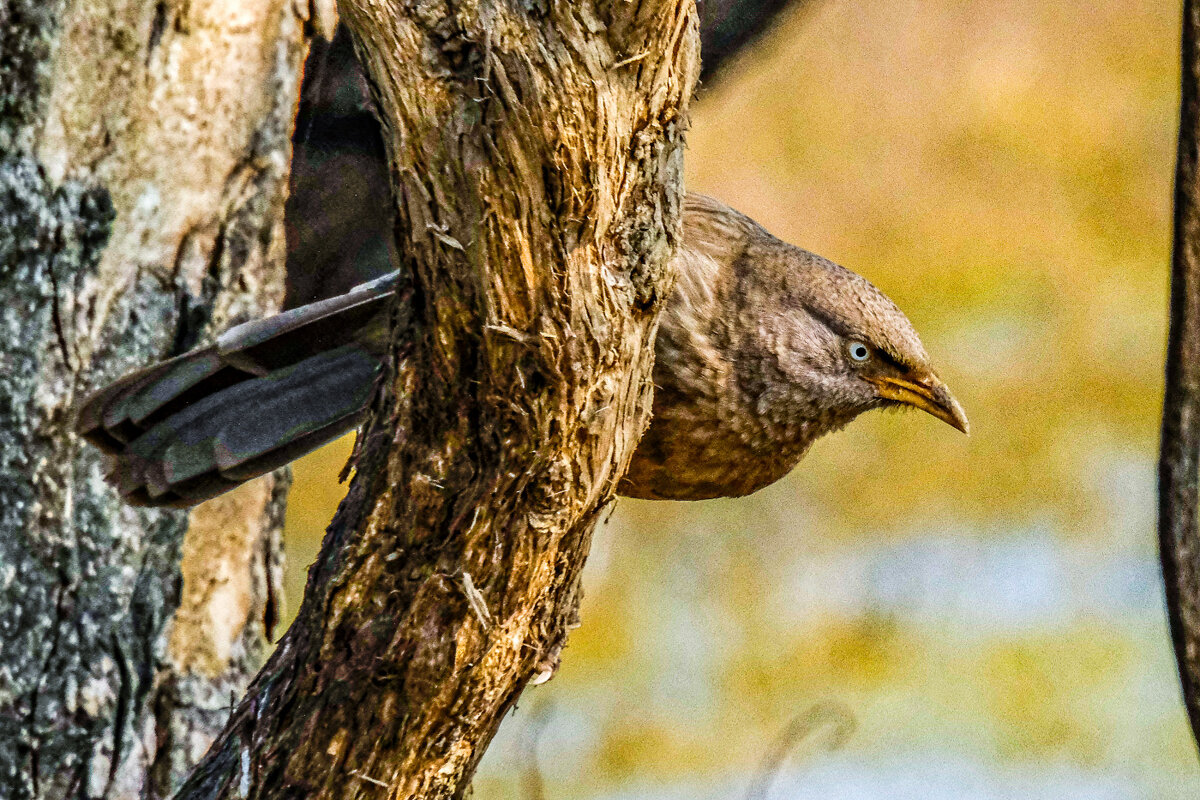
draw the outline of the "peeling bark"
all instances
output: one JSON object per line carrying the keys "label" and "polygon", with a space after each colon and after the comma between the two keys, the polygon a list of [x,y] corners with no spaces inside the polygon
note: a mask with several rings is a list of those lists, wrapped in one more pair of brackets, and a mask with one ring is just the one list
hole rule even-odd
{"label": "peeling bark", "polygon": [[180,798],[461,797],[494,730],[528,682],[550,677],[577,613],[581,572],[594,522],[612,497],[651,409],[652,329],[673,282],[667,262],[678,234],[685,107],[699,69],[695,8],[685,0],[561,3],[440,2],[405,5],[348,0],[340,10],[359,41],[382,115],[398,209],[397,250],[413,268],[414,302],[396,308],[391,368],[381,383],[358,456],[358,473],[312,568],[301,612]]}
{"label": "peeling bark", "polygon": [[[0,796],[7,798],[129,798],[162,796],[174,789],[228,713],[229,691],[239,691],[265,656],[266,609],[276,589],[282,483],[271,477],[245,495],[221,546],[230,569],[222,576],[245,610],[201,670],[168,645],[172,614],[181,596],[193,596],[191,575],[181,585],[180,553],[208,545],[195,541],[213,512],[203,507],[188,514],[125,508],[103,482],[101,460],[70,433],[75,405],[88,391],[132,368],[186,349],[230,324],[271,311],[281,301],[283,244],[281,210],[304,27],[290,1],[193,3],[144,0],[3,0],[0,5],[0,649]],[[189,606],[198,627],[216,635],[200,601]]]}

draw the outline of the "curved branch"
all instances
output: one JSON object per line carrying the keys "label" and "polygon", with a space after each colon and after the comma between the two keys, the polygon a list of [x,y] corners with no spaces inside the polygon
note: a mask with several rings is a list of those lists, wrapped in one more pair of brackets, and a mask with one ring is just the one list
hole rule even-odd
{"label": "curved branch", "polygon": [[683,116],[698,70],[695,8],[689,0],[498,4],[453,1],[386,9],[376,0],[345,0],[340,8],[359,42],[382,116],[397,205],[397,248],[404,263],[413,265],[413,302],[396,309],[392,368],[380,386],[353,485],[328,533],[297,618],[181,797],[344,798],[387,785],[391,798],[461,797],[498,723],[532,677],[549,678],[577,613],[580,576],[594,523],[611,498],[649,415],[653,325],[674,280],[668,268],[681,214]]}
{"label": "curved branch", "polygon": [[1183,18],[1182,55],[1182,96],[1175,194],[1174,241],[1169,335],[1159,471],[1159,537],[1171,630],[1187,709],[1194,734],[1200,742],[1200,532],[1197,528],[1197,460],[1200,455],[1200,175],[1197,170],[1200,159],[1200,11],[1193,0],[1186,0]]}

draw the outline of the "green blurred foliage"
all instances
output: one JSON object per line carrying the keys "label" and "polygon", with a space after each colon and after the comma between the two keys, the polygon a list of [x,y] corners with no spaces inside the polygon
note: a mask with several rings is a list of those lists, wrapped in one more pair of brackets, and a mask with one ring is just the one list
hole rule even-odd
{"label": "green blurred foliage", "polygon": [[[1162,370],[1177,83],[1178,3],[995,0],[866,2],[816,0],[786,20],[717,86],[701,89],[689,137],[688,188],[718,196],[784,238],[865,274],[905,309],[973,422],[970,439],[920,414],[870,415],[818,445],[791,477],[747,499],[689,504],[622,501],[613,520],[599,531],[587,575],[582,627],[573,634],[559,677],[529,693],[484,764],[477,796],[513,797],[530,754],[521,731],[549,719],[537,752],[553,798],[592,797],[649,785],[687,786],[684,797],[744,786],[775,735],[810,704],[833,699],[857,718],[850,763],[881,763],[907,753],[966,758],[1032,773],[1061,765],[1126,780],[1134,796],[1192,797],[1200,783],[1158,601],[1151,497]],[[342,490],[333,479],[349,449],[345,441],[299,464],[288,519],[291,597]],[[909,604],[885,602],[889,584],[906,587],[928,541],[952,554]],[[816,747],[799,761],[826,759]]]}

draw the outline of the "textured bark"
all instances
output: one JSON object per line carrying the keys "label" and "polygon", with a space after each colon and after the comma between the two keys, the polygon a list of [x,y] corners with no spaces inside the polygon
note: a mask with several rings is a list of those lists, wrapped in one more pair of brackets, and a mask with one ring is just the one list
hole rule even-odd
{"label": "textured bark", "polygon": [[[291,1],[189,3],[145,0],[0,0],[0,642],[0,798],[149,797],[165,795],[178,784],[227,716],[231,692],[239,692],[261,663],[278,595],[278,541],[284,485],[275,477],[191,514],[124,507],[102,481],[100,459],[71,433],[74,406],[87,392],[127,370],[189,348],[227,325],[273,310],[282,296],[282,201],[304,28]],[[172,615],[183,594],[187,635],[170,636]]]}
{"label": "textured bark", "polygon": [[397,251],[413,268],[413,302],[397,308],[393,365],[381,382],[358,460],[358,474],[326,537],[297,619],[232,716],[226,731],[179,796],[187,798],[461,797],[493,732],[529,680],[550,678],[578,609],[580,575],[594,522],[611,498],[648,417],[653,333],[659,307],[672,285],[667,262],[679,230],[684,112],[698,69],[695,8],[690,1],[406,4],[348,0],[340,9],[361,45],[382,113],[398,206]]}
{"label": "textured bark", "polygon": [[1183,15],[1182,54],[1182,97],[1175,193],[1174,243],[1171,290],[1170,329],[1166,363],[1166,379],[1159,472],[1159,537],[1171,630],[1187,709],[1194,734],[1200,743],[1200,534],[1197,510],[1197,468],[1200,457],[1200,9],[1193,0],[1186,0]]}

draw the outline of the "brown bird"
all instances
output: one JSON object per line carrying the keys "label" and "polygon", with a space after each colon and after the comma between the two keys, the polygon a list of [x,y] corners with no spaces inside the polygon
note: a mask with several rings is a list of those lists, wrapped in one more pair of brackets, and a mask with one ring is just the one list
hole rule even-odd
{"label": "brown bird", "polygon": [[664,311],[656,341],[655,390],[652,421],[639,444],[619,491],[628,496],[653,499],[698,499],[749,494],[781,478],[794,467],[817,437],[840,429],[864,411],[887,406],[920,408],[966,433],[969,425],[963,410],[932,369],[918,335],[905,315],[869,281],[823,258],[776,239],[753,220],[708,197],[690,194],[684,207],[682,246],[676,255],[677,287]]}
{"label": "brown bird", "polygon": [[[963,410],[935,374],[917,334],[904,314],[867,280],[831,262],[774,238],[755,222],[711,198],[690,194],[685,203],[682,242],[674,258],[679,280],[660,321],[656,344],[654,413],[618,491],[627,496],[657,499],[700,499],[748,494],[779,479],[793,468],[813,442],[871,408],[909,406],[923,410],[966,433],[969,427]],[[186,506],[208,499],[286,463],[357,427],[364,417],[388,338],[388,301],[399,282],[395,272],[333,298],[229,329],[213,344],[124,377],[88,398],[80,408],[77,432],[111,456],[109,479],[132,504]]]}

